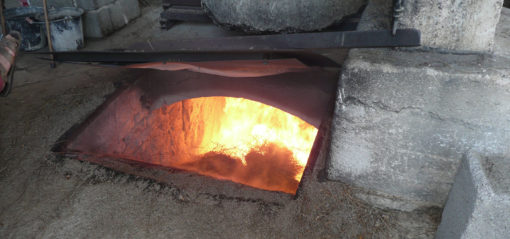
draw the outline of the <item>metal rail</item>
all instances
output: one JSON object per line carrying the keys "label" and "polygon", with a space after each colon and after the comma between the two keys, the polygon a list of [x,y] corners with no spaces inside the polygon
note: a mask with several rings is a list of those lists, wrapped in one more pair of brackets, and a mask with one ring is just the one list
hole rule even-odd
{"label": "metal rail", "polygon": [[163,0],[162,3],[162,5],[164,9],[169,8],[173,6],[184,6],[197,7],[201,7],[201,0]]}
{"label": "metal rail", "polygon": [[[104,52],[53,52],[54,60],[65,62],[77,62],[111,64],[127,64],[149,62],[187,62],[235,60],[273,59],[296,58],[309,65],[322,66],[337,66],[337,64],[325,57],[306,51],[318,49],[353,48],[411,47],[420,46],[420,31],[413,29],[402,29],[396,31],[396,35],[393,35],[391,30],[371,31],[349,31],[264,35],[257,35],[203,39],[178,40],[137,43],[131,46],[129,50]],[[33,54],[48,54],[44,52],[32,53]]]}

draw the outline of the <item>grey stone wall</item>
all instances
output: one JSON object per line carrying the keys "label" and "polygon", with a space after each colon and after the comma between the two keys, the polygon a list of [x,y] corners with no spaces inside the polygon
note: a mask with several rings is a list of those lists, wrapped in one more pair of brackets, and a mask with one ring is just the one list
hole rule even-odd
{"label": "grey stone wall", "polygon": [[329,179],[342,181],[368,190],[358,196],[376,205],[407,210],[428,206],[443,206],[462,156],[467,150],[474,149],[483,152],[506,154],[510,153],[510,89],[510,59],[479,55],[459,55],[419,52],[403,52],[388,50],[352,50],[342,72],[342,81],[345,97],[338,100],[333,122],[333,131],[328,172]]}

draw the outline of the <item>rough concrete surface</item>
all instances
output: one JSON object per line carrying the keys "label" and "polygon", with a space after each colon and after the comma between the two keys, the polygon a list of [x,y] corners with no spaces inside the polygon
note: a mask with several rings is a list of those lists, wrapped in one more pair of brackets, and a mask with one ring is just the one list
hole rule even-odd
{"label": "rough concrete surface", "polygon": [[474,238],[508,238],[510,232],[510,158],[506,155],[492,155],[488,156],[479,154],[471,151],[464,159],[458,171],[442,216],[442,220],[435,238],[441,239],[444,238]]}
{"label": "rough concrete surface", "polygon": [[494,54],[495,54],[509,58],[510,58],[510,8],[503,8],[501,14],[500,21],[497,26],[495,40]]}
{"label": "rough concrete surface", "polygon": [[216,22],[222,25],[247,31],[262,32],[269,31],[273,32],[288,31],[292,32],[297,31],[308,31],[319,30],[327,27],[340,20],[345,16],[356,13],[366,1],[356,0],[322,0],[318,1],[300,0],[260,0],[256,1],[250,0],[203,0],[202,3],[209,14]]}
{"label": "rough concrete surface", "polygon": [[[400,19],[400,28],[415,28],[421,31],[422,41],[422,46],[429,48],[437,48],[445,50],[466,51],[475,51],[488,52],[493,50],[495,30],[501,12],[502,0],[457,1],[443,0],[436,1],[420,0],[413,0],[411,1],[404,1],[404,10]],[[373,9],[365,12],[361,21],[360,29],[390,29],[389,23],[392,21],[392,0],[370,0],[367,9]]]}
{"label": "rough concrete surface", "polygon": [[[114,172],[100,167],[70,159],[56,160],[50,149],[59,137],[74,125],[81,122],[115,90],[114,83],[128,79],[132,76],[116,68],[101,68],[59,64],[56,69],[50,69],[49,64],[29,55],[20,55],[12,95],[0,99],[0,238],[336,238],[340,237],[351,238],[433,238],[440,212],[436,209],[407,212],[377,209],[353,197],[352,188],[341,183],[316,180],[318,171],[324,168],[324,159],[329,143],[325,142],[314,172],[306,181],[298,198],[286,204],[275,204],[244,198],[235,198],[203,193],[195,189],[192,183],[187,187],[180,188]],[[161,8],[154,7],[149,9],[143,9],[143,16],[105,40],[90,41],[86,50],[93,50],[121,47],[137,41],[145,41],[157,38],[185,38],[231,34],[213,26],[201,24],[180,24],[168,31],[160,32],[157,21]]]}
{"label": "rough concrete surface", "polygon": [[[411,210],[419,206],[443,206],[450,189],[456,170],[464,153],[470,149],[476,149],[481,152],[502,153],[509,153],[510,137],[510,81],[510,59],[486,55],[459,55],[419,52],[408,52],[389,50],[352,50],[342,73],[345,97],[338,100],[333,123],[333,132],[330,159],[329,178],[356,185],[380,193],[382,197],[361,196],[373,203],[383,206],[405,210]],[[408,200],[407,204],[386,199],[394,197]]]}
{"label": "rough concrete surface", "polygon": [[422,34],[422,41],[424,45],[436,48],[471,51],[491,51],[493,47],[494,43],[495,28],[499,20],[503,0],[452,1],[448,0],[433,1],[421,0],[404,1],[405,10],[401,20],[403,27],[413,27],[421,30]]}

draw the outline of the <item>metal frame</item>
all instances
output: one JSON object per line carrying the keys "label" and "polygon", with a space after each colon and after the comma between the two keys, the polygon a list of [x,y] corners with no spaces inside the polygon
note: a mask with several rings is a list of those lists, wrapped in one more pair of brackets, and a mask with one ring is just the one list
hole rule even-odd
{"label": "metal frame", "polygon": [[162,5],[163,11],[160,15],[160,23],[161,29],[169,30],[169,29],[178,22],[184,21],[185,22],[210,22],[212,21],[207,14],[203,9],[201,5],[201,0],[163,0]]}
{"label": "metal frame", "polygon": [[345,31],[323,32],[284,34],[258,35],[211,38],[183,40],[157,41],[149,43],[145,42],[133,45],[131,49],[149,50],[154,49],[158,51],[192,51],[196,52],[241,51],[249,51],[253,52],[258,51],[294,50],[315,49],[352,48],[404,47],[409,47],[420,46],[421,33],[415,29],[399,29],[394,36],[391,31],[386,30],[364,31]]}

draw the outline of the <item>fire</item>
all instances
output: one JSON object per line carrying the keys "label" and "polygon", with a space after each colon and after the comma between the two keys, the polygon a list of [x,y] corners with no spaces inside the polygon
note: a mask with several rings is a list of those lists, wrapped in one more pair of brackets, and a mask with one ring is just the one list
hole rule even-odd
{"label": "fire", "polygon": [[[225,100],[225,105],[223,109],[224,114],[222,117],[220,127],[208,138],[204,138],[199,149],[199,154],[203,154],[211,151],[221,151],[226,154],[239,159],[246,165],[245,157],[250,151],[267,143],[272,143],[288,149],[292,151],[295,163],[302,167],[306,165],[313,142],[317,133],[317,129],[298,118],[292,115],[273,107],[260,103],[240,98],[218,97],[209,97],[206,101],[221,101]],[[296,175],[297,180],[301,180],[301,175]]]}
{"label": "fire", "polygon": [[171,138],[164,143],[166,159],[158,163],[191,171],[217,178],[236,182],[263,189],[284,192],[294,194],[299,184],[318,130],[314,127],[295,116],[273,107],[257,102],[241,98],[221,97],[204,97],[185,100],[160,109],[156,114],[164,125],[153,126],[155,134],[160,135],[162,131],[171,132]]}

